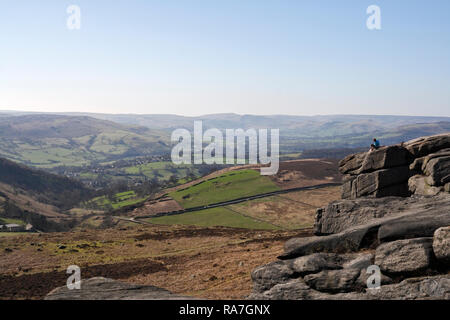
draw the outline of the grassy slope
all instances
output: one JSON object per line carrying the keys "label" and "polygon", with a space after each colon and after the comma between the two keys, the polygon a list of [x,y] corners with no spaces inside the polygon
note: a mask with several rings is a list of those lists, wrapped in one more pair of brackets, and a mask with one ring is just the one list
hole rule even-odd
{"label": "grassy slope", "polygon": [[241,170],[227,173],[221,176],[190,187],[186,189],[173,192],[168,194],[185,208],[189,208],[204,205],[220,202],[253,195],[279,190],[279,189],[267,176],[261,176],[259,172],[254,170]]}
{"label": "grassy slope", "polygon": [[239,214],[224,207],[219,208],[215,208],[178,215],[146,219],[145,221],[156,224],[171,225],[190,225],[206,227],[219,226],[252,229],[269,230],[278,229],[278,227],[263,221],[257,221],[251,218]]}

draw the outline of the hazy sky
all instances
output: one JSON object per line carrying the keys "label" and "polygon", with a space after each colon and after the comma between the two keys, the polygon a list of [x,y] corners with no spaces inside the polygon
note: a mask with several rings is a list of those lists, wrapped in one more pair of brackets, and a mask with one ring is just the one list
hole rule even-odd
{"label": "hazy sky", "polygon": [[[68,111],[126,113],[167,113],[194,115],[211,113],[290,114],[301,115],[324,114],[386,114],[450,116],[450,0],[394,0],[385,1],[375,0],[310,0],[178,0],[70,0],[0,0],[0,109],[39,111]],[[381,30],[367,30],[367,7],[373,3],[381,8]],[[81,8],[81,29],[70,31],[67,27],[67,7],[74,4]]]}

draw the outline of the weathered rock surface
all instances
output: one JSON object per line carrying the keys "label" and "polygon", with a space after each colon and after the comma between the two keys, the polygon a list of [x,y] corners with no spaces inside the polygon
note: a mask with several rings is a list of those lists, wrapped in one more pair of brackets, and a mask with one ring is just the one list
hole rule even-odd
{"label": "weathered rock surface", "polygon": [[400,283],[382,286],[378,289],[367,290],[365,297],[371,300],[445,300],[450,299],[450,275],[445,275],[432,277],[412,278],[406,279]]}
{"label": "weathered rock surface", "polygon": [[370,152],[368,152],[364,158],[358,171],[358,174],[370,172],[381,169],[385,169],[389,168],[400,167],[407,165],[411,161],[411,156],[407,149],[403,147],[399,146],[390,146],[388,147],[381,147],[380,149]]}
{"label": "weathered rock surface", "polygon": [[[450,211],[450,196],[444,193],[434,197],[412,197],[404,198],[398,197],[374,198],[363,198],[352,200],[340,200],[332,202],[326,207],[318,210],[316,215],[314,228],[315,234],[320,235],[339,233],[347,229],[379,220],[379,224],[383,225],[381,235],[382,240],[391,236],[395,238],[395,232],[399,233],[405,233],[398,228],[412,228],[413,223],[417,229],[425,229],[426,225],[430,225],[429,231],[417,232],[416,237],[431,236],[433,231],[440,227],[450,225],[448,222],[449,217],[447,213]],[[396,231],[394,232],[394,226],[390,228],[388,225],[396,219],[385,219],[387,218],[396,218],[401,219],[395,226]],[[397,235],[397,240],[402,238]],[[383,224],[383,218],[386,220]]]}
{"label": "weathered rock surface", "polygon": [[318,291],[311,288],[301,279],[295,279],[285,284],[277,285],[270,290],[261,293],[253,292],[248,298],[254,300],[446,300],[450,299],[450,274],[430,277],[410,278],[395,284],[382,285],[379,289],[367,289],[363,292],[356,292],[332,294]]}
{"label": "weathered rock surface", "polygon": [[433,241],[433,250],[435,255],[437,259],[447,263],[450,264],[450,225],[449,227],[445,227],[437,229],[434,234]]}
{"label": "weathered rock surface", "polygon": [[357,269],[349,268],[351,269],[331,270],[325,270],[315,274],[311,274],[304,277],[305,283],[310,287],[316,290],[324,292],[349,292],[355,290],[355,284],[360,275],[361,270]]}
{"label": "weathered rock surface", "polygon": [[277,261],[272,263],[259,267],[251,273],[251,277],[253,281],[254,287],[255,290],[260,291],[267,290],[277,284],[286,282],[290,280],[294,274],[294,270],[291,269],[288,264],[282,261]]}
{"label": "weathered rock surface", "polygon": [[432,187],[440,187],[450,182],[450,134],[439,135],[412,140],[401,145],[382,147],[378,150],[350,155],[339,162],[339,170],[344,176],[344,184],[342,188],[342,199],[354,199],[365,196],[374,197],[399,196],[405,197],[412,193],[423,195],[432,195],[442,192],[445,188],[428,188]]}
{"label": "weathered rock surface", "polygon": [[332,254],[322,253],[318,253],[305,256],[303,256],[294,260],[293,260],[291,268],[296,272],[300,274],[316,273],[321,270],[336,269],[341,269],[342,267],[343,261],[342,257],[336,254],[330,253]]}
{"label": "weathered rock surface", "polygon": [[376,249],[375,260],[375,265],[378,265],[382,271],[388,274],[417,272],[425,270],[430,267],[432,256],[432,238],[416,238],[414,239],[402,240],[386,243],[381,245]]}
{"label": "weathered rock surface", "polygon": [[450,134],[442,134],[431,136],[418,138],[407,142],[402,145],[411,153],[414,158],[418,158],[438,151],[443,149],[450,148]]}
{"label": "weathered rock surface", "polygon": [[450,182],[450,155],[445,157],[440,157],[434,158],[428,161],[423,169],[424,174],[427,176],[426,181],[429,185],[434,186],[442,186],[449,182]]}
{"label": "weathered rock surface", "polygon": [[319,252],[338,253],[354,252],[364,247],[364,240],[373,234],[370,232],[374,230],[371,225],[365,225],[337,234],[320,237],[294,238],[287,241],[285,245],[285,252],[277,258],[284,260],[295,258]]}
{"label": "weathered rock surface", "polygon": [[65,286],[55,289],[48,294],[45,300],[177,300],[194,299],[190,297],[185,297],[173,294],[167,290],[152,286],[144,285],[137,285],[125,283],[110,279],[99,277],[88,279],[81,281],[81,289],[70,290]]}
{"label": "weathered rock surface", "polygon": [[442,187],[437,187],[429,185],[427,181],[427,177],[423,175],[413,175],[408,181],[408,187],[410,192],[414,194],[427,196],[431,196],[436,195],[444,190],[444,188]]}
{"label": "weathered rock surface", "polygon": [[[450,206],[442,206],[436,205],[436,207],[432,207],[427,210],[405,214],[393,219],[387,223],[383,223],[379,228],[378,233],[378,240],[380,243],[390,241],[401,239],[406,239],[424,237],[432,237],[436,230],[441,227],[450,225]],[[435,203],[440,203],[437,199]]]}
{"label": "weathered rock surface", "polygon": [[383,197],[388,195],[403,196],[408,196],[408,191],[407,182],[411,174],[409,167],[412,160],[411,155],[408,150],[401,146],[392,146],[388,147],[383,147],[374,151],[361,153],[347,157],[340,162],[340,172],[346,175],[344,179],[345,182],[342,189],[342,199],[353,199],[364,196],[379,197]]}
{"label": "weathered rock surface", "polygon": [[[384,147],[370,153],[366,152],[348,156],[340,162],[340,170],[344,175],[343,200],[333,202],[317,211],[314,229],[316,236],[290,239],[285,245],[285,252],[279,256],[278,266],[256,278],[252,299],[450,299],[450,193],[450,134],[444,134],[410,141],[398,146]],[[381,283],[379,289],[369,289],[368,284]]]}

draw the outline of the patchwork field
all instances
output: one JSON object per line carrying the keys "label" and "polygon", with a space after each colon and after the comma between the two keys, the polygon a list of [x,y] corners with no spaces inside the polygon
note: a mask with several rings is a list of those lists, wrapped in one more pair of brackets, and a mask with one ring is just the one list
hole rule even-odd
{"label": "patchwork field", "polygon": [[169,196],[178,202],[183,208],[189,208],[221,202],[243,197],[255,195],[279,190],[279,187],[266,176],[261,176],[258,170],[240,170],[226,173],[218,177],[212,178],[186,188],[169,193]]}
{"label": "patchwork field", "polygon": [[140,203],[146,200],[146,198],[141,198],[137,197],[134,191],[126,191],[128,192],[117,193],[111,197],[105,196],[97,197],[93,199],[86,203],[86,207],[92,207],[98,209],[104,210],[113,209],[118,209],[127,206],[135,204]]}

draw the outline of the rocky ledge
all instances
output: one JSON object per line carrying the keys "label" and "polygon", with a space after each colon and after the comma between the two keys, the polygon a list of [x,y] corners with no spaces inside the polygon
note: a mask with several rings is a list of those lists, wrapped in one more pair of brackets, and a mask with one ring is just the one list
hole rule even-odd
{"label": "rocky ledge", "polygon": [[88,279],[81,281],[81,289],[77,290],[77,289],[70,290],[65,286],[57,288],[52,291],[46,296],[45,300],[179,300],[192,299],[194,298],[175,295],[168,291],[154,286],[138,285],[130,284],[110,279],[99,277]]}
{"label": "rocky ledge", "polygon": [[343,200],[333,202],[316,212],[314,237],[290,239],[285,245],[285,251],[276,261],[255,269],[252,273],[254,288],[248,299],[450,299],[450,196],[449,192],[450,172],[450,134],[417,139],[395,146],[383,147],[375,151],[351,155],[340,162],[340,171],[346,176],[342,196]]}

